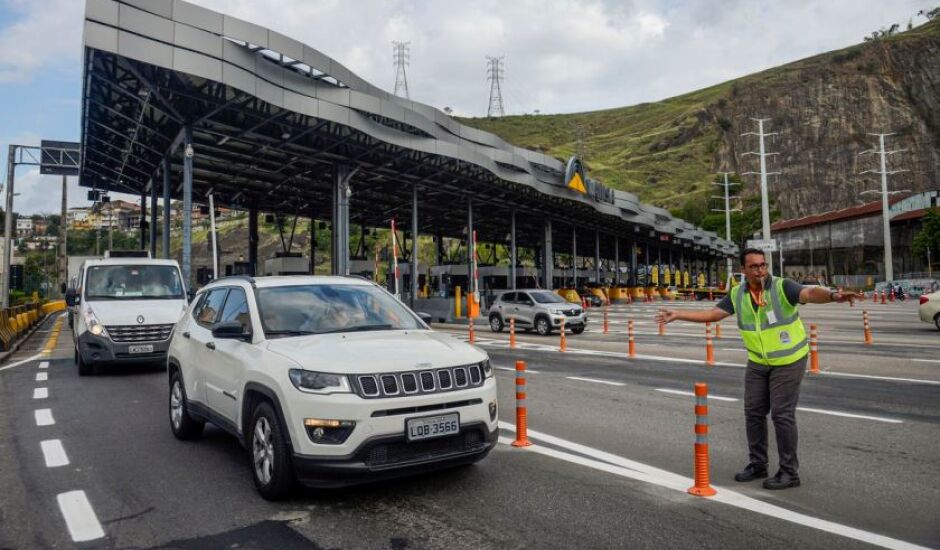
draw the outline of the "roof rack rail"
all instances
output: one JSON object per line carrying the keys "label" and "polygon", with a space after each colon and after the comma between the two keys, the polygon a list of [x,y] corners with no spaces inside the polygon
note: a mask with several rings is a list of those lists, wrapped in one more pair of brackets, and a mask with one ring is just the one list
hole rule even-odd
{"label": "roof rack rail", "polygon": [[255,284],[255,278],[249,275],[229,275],[225,276],[210,281],[210,284],[220,281],[231,279],[236,279],[246,281],[253,285]]}

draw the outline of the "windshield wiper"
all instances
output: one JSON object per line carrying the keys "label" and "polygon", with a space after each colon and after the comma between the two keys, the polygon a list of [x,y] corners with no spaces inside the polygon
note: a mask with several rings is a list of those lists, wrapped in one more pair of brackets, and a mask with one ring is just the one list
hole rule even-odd
{"label": "windshield wiper", "polygon": [[296,336],[318,334],[311,331],[299,330],[265,330],[265,336]]}
{"label": "windshield wiper", "polygon": [[326,331],[318,332],[316,334],[324,334],[344,332],[357,332],[361,331],[384,330],[392,329],[392,324],[374,324],[372,325],[363,325],[348,327]]}

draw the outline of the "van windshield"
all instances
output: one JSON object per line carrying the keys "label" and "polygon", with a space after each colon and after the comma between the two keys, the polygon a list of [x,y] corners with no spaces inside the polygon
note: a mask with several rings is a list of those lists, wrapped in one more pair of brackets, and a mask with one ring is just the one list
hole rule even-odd
{"label": "van windshield", "polygon": [[184,294],[177,267],[168,265],[108,265],[104,266],[92,266],[87,270],[84,293],[86,300],[120,300],[133,299],[137,300],[184,299]]}

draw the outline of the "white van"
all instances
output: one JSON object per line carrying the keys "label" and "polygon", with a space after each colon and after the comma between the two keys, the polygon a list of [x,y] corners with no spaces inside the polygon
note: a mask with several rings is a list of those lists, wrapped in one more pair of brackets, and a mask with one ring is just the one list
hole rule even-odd
{"label": "white van", "polygon": [[67,302],[74,310],[73,328],[76,365],[81,376],[92,374],[96,365],[130,363],[165,363],[170,339],[173,328],[187,307],[187,294],[177,262],[173,260],[155,259],[136,253],[136,257],[118,257],[123,255],[116,252],[101,259],[86,260],[81,266],[77,280],[78,287],[67,292]]}

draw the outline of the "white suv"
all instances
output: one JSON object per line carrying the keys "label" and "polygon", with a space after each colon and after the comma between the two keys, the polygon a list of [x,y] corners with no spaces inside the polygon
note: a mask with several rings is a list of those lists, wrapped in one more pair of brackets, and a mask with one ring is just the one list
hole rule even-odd
{"label": "white suv", "polygon": [[296,480],[309,487],[333,487],[424,472],[444,467],[475,462],[487,455],[497,442],[497,385],[485,352],[427,327],[421,318],[380,287],[367,280],[352,277],[292,276],[288,277],[229,277],[204,286],[176,327],[169,351],[169,413],[173,434],[181,440],[198,437],[207,421],[235,435],[249,451],[255,485],[264,498],[275,499],[288,495]]}

